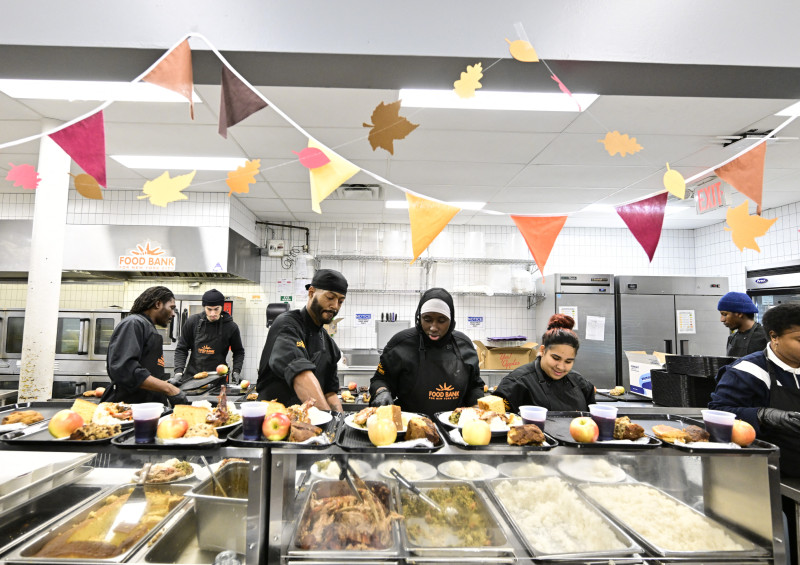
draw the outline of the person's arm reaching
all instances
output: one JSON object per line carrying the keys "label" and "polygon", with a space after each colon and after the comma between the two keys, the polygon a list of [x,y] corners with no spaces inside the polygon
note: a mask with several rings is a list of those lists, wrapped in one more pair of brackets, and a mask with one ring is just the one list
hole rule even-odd
{"label": "person's arm reaching", "polygon": [[312,398],[316,401],[315,406],[321,410],[330,410],[331,408],[314,373],[310,370],[306,370],[296,375],[292,382],[293,389],[302,403]]}
{"label": "person's arm reaching", "polygon": [[337,393],[326,393],[325,397],[331,409],[339,413],[343,412],[343,408],[340,400]]}

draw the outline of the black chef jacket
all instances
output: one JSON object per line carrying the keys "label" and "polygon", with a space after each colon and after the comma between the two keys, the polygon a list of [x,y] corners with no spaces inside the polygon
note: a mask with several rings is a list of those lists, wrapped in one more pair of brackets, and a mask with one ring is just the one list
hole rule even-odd
{"label": "black chef jacket", "polygon": [[[239,328],[228,313],[223,311],[219,319],[213,322],[208,320],[204,312],[189,316],[183,326],[175,354],[175,373],[185,373],[186,380],[195,374],[202,371],[213,372],[219,364],[225,364],[229,348],[233,353],[233,372],[241,373],[245,357],[245,351],[242,342]],[[191,355],[186,365],[187,356],[191,350]]]}
{"label": "black chef jacket", "polygon": [[339,387],[337,364],[341,354],[339,349],[323,327],[316,325],[305,308],[284,313],[278,316],[270,328],[260,361],[256,388],[259,400],[277,400],[287,406],[301,402],[292,385],[294,378],[303,371],[312,370],[320,384],[323,394],[338,393]]}
{"label": "black chef jacket", "polygon": [[105,402],[124,402],[129,403],[158,402],[169,404],[166,395],[153,391],[148,391],[140,388],[147,377],[152,376],[163,380],[164,374],[163,339],[148,316],[141,314],[132,314],[121,321],[114,330],[109,342],[106,366],[107,372],[112,382],[101,399]]}
{"label": "black chef jacket", "polygon": [[738,330],[728,337],[727,344],[726,355],[729,356],[740,358],[758,351],[762,351],[766,348],[768,340],[765,330],[760,323],[755,323],[749,330],[742,332]]}
{"label": "black chef jacket", "polygon": [[544,407],[551,411],[588,411],[588,405],[595,403],[595,395],[594,386],[577,372],[572,371],[559,380],[552,379],[542,371],[539,357],[534,362],[521,366],[502,379],[494,394],[506,399],[507,409],[513,412],[518,412],[519,407],[525,405],[534,405]]}

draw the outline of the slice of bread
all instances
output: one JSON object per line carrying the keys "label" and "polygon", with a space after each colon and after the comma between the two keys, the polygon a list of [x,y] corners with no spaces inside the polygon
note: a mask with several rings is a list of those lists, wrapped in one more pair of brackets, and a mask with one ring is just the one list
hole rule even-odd
{"label": "slice of bread", "polygon": [[494,412],[497,414],[505,414],[505,405],[503,399],[497,396],[489,395],[478,399],[477,404],[480,409]]}
{"label": "slice of bread", "polygon": [[93,416],[98,405],[94,403],[81,398],[77,398],[70,409],[79,414],[83,418],[84,424],[88,424],[92,422]]}
{"label": "slice of bread", "polygon": [[211,414],[211,410],[205,407],[201,407],[185,405],[176,405],[174,408],[172,417],[186,420],[190,427],[200,424],[205,424],[207,416]]}
{"label": "slice of bread", "polygon": [[377,408],[376,413],[376,417],[379,419],[387,419],[393,421],[398,431],[403,429],[402,414],[400,406],[394,405],[389,405],[387,406],[382,406]]}

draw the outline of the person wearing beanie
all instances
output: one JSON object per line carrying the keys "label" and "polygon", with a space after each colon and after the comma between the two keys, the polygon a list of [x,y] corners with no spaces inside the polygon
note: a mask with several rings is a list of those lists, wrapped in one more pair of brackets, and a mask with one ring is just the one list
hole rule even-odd
{"label": "person wearing beanie", "polygon": [[720,321],[732,332],[727,341],[726,355],[739,358],[754,352],[764,350],[768,341],[766,333],[761,324],[756,322],[754,318],[758,309],[747,294],[739,292],[729,292],[720,299],[717,309],[720,313]]}
{"label": "person wearing beanie", "polygon": [[175,374],[169,381],[177,386],[192,379],[197,373],[206,372],[213,374],[219,365],[227,365],[226,360],[229,350],[233,352],[232,370],[228,371],[227,382],[232,385],[237,385],[240,381],[240,376],[245,357],[245,351],[238,326],[227,312],[223,311],[225,297],[219,290],[211,289],[204,293],[202,299],[203,312],[191,315],[187,318],[182,327],[175,353]]}
{"label": "person wearing beanie", "polygon": [[311,282],[306,285],[307,303],[304,308],[285,312],[276,318],[269,330],[259,363],[258,379],[256,385],[259,400],[275,400],[287,406],[313,400],[317,409],[342,412],[342,405],[338,397],[339,387],[337,364],[342,353],[323,326],[333,321],[345,301],[348,285],[347,280],[340,272],[329,269],[319,269],[314,275]]}
{"label": "person wearing beanie", "polygon": [[415,327],[400,331],[391,338],[382,352],[379,364],[370,382],[371,406],[397,404],[405,411],[426,414],[432,418],[437,412],[453,410],[458,407],[475,405],[484,394],[484,382],[480,379],[479,360],[473,344],[465,334],[455,330],[453,298],[444,288],[432,288],[425,292],[419,302],[415,315]]}

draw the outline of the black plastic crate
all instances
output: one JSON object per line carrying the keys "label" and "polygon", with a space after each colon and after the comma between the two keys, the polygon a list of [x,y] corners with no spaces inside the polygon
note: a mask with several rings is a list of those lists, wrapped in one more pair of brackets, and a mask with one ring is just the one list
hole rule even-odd
{"label": "black plastic crate", "polygon": [[653,402],[658,405],[669,407],[707,407],[712,393],[715,388],[715,382],[713,378],[671,373],[666,371],[654,370],[650,372],[653,395]]}
{"label": "black plastic crate", "polygon": [[703,358],[706,368],[706,375],[713,378],[715,377],[721,368],[733,362],[738,358],[734,357],[724,356],[718,357],[708,356]]}
{"label": "black plastic crate", "polygon": [[667,355],[665,359],[666,370],[670,373],[703,377],[708,375],[704,356],[694,355]]}

